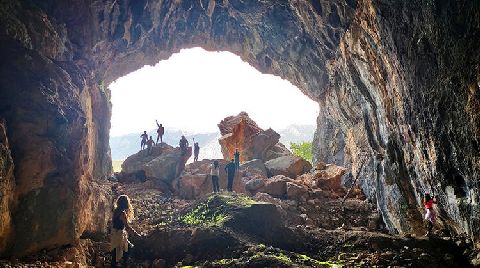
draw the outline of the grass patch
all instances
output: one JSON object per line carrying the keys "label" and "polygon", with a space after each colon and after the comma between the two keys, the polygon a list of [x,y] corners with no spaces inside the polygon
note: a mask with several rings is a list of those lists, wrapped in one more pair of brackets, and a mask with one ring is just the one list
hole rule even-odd
{"label": "grass patch", "polygon": [[233,213],[238,209],[248,207],[257,202],[247,196],[231,194],[214,194],[209,196],[206,200],[200,202],[187,213],[180,217],[180,221],[188,225],[202,226],[207,227],[222,226],[226,221],[230,219]]}
{"label": "grass patch", "polygon": [[306,255],[294,253],[271,247],[266,247],[263,243],[250,248],[242,254],[242,256],[238,258],[216,260],[210,263],[212,267],[230,267],[247,265],[263,265],[266,267],[320,267],[324,268],[331,267],[342,267],[344,266],[336,262],[324,261],[320,261],[312,258]]}

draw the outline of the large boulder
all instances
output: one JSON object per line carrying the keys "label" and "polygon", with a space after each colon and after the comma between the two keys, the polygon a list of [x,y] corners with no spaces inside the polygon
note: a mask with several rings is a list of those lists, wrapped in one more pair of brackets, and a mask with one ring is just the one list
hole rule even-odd
{"label": "large boulder", "polygon": [[153,147],[149,155],[145,149],[135,154],[128,157],[122,164],[122,170],[123,176],[129,176],[133,174],[138,174],[142,172],[144,173],[146,178],[153,179],[158,179],[170,183],[181,174],[189,157],[190,157],[192,152],[191,147],[188,148],[187,153],[183,155],[179,147],[175,148],[166,144],[161,144]]}
{"label": "large boulder", "polygon": [[303,185],[292,182],[287,182],[286,185],[286,190],[287,198],[293,200],[305,201],[307,199],[308,195],[308,191],[307,187],[303,186]]}
{"label": "large boulder", "polygon": [[258,159],[254,159],[243,163],[240,167],[240,172],[246,177],[258,176],[263,177],[267,177],[267,171],[265,166],[262,160]]}
{"label": "large boulder", "polygon": [[296,177],[305,173],[311,170],[312,166],[310,163],[302,158],[292,155],[286,155],[270,160],[265,163],[269,176],[283,175],[292,178],[296,178]]}
{"label": "large boulder", "polygon": [[222,136],[219,140],[221,147],[222,153],[225,159],[232,159],[237,148],[240,153],[240,161],[248,161],[254,159],[260,159],[264,160],[268,151],[278,143],[280,135],[271,129],[263,130],[250,118],[246,112],[242,112],[235,116],[229,116],[222,120],[218,125]]}
{"label": "large boulder", "polygon": [[255,179],[251,179],[246,182],[245,187],[246,191],[248,191],[251,195],[255,195],[259,190],[265,186],[265,180],[263,179],[253,178]]}
{"label": "large boulder", "polygon": [[284,156],[288,156],[293,155],[291,151],[288,149],[287,149],[285,145],[279,142],[267,151],[264,157],[264,160],[265,162],[270,160]]}
{"label": "large boulder", "polygon": [[342,177],[347,170],[343,167],[332,164],[328,164],[321,170],[316,170],[314,173],[314,178],[315,176],[317,186],[322,189],[335,191],[339,191],[343,192]]}
{"label": "large boulder", "polygon": [[274,197],[282,198],[286,197],[287,191],[287,182],[291,182],[292,180],[291,179],[287,177],[282,175],[278,175],[267,179],[266,178],[264,187],[260,189],[260,192],[264,192]]}

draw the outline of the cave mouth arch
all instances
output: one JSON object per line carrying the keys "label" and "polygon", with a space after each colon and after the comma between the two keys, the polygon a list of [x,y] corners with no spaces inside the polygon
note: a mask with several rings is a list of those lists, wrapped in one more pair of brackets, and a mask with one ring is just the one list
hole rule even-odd
{"label": "cave mouth arch", "polygon": [[[216,0],[186,1],[127,0],[123,1],[34,1],[10,1],[0,4],[5,11],[5,17],[0,38],[3,55],[1,74],[3,94],[0,103],[1,116],[5,118],[15,168],[11,181],[16,187],[6,198],[13,200],[7,212],[13,220],[4,233],[0,234],[5,245],[0,245],[0,256],[7,249],[14,254],[23,255],[56,245],[72,244],[84,232],[105,232],[111,205],[109,189],[102,189],[102,184],[111,173],[111,158],[108,145],[111,113],[109,83],[145,65],[152,65],[185,48],[201,47],[209,51],[228,51],[237,55],[262,73],[273,74],[288,80],[314,101],[319,101],[329,82],[326,61],[334,58],[341,37],[352,21],[356,5],[348,1],[323,1],[321,10],[313,7],[310,1],[220,1]],[[340,19],[332,28],[328,19],[331,14]]]}
{"label": "cave mouth arch", "polygon": [[172,55],[169,59],[161,61],[153,66],[145,66],[114,81],[108,87],[111,92],[112,113],[110,135],[110,144],[112,159],[114,163],[114,171],[118,171],[118,166],[122,160],[138,151],[138,135],[145,130],[156,140],[155,120],[159,120],[167,130],[165,137],[168,144],[175,145],[181,134],[188,134],[191,138],[198,134],[197,138],[210,137],[206,140],[201,138],[201,146],[207,145],[201,158],[212,159],[223,157],[220,151],[220,146],[216,140],[219,136],[217,125],[223,118],[244,111],[264,129],[272,128],[281,134],[281,141],[288,146],[292,142],[312,142],[318,110],[318,104],[303,94],[299,89],[280,77],[261,73],[236,55],[224,51],[210,52],[197,47],[183,50]]}

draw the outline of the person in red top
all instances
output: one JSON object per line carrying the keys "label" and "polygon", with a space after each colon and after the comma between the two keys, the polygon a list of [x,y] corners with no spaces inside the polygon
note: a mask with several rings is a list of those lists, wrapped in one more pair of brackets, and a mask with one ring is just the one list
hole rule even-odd
{"label": "person in red top", "polygon": [[425,219],[427,222],[427,226],[428,232],[427,230],[426,236],[428,236],[431,234],[435,220],[435,213],[433,209],[433,204],[436,203],[435,197],[431,197],[429,193],[426,193],[424,197],[424,206],[426,210]]}

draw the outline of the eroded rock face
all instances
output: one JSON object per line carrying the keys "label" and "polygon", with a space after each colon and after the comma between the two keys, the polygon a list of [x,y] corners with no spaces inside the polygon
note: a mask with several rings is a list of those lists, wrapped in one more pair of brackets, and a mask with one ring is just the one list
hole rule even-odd
{"label": "eroded rock face", "polygon": [[9,0],[0,2],[0,116],[6,119],[9,144],[14,164],[16,206],[13,213],[15,245],[10,240],[7,246],[20,255],[42,248],[71,243],[87,230],[102,231],[104,222],[91,212],[101,205],[95,195],[103,180],[111,171],[108,143],[110,109],[108,83],[146,64],[153,64],[184,48],[200,46],[208,50],[225,50],[235,53],[262,72],[275,74],[287,79],[320,104],[314,154],[316,159],[349,167],[348,179],[357,175],[366,195],[376,203],[388,228],[393,231],[412,231],[409,227],[421,221],[420,195],[433,187],[439,199],[439,211],[452,231],[469,233],[479,238],[478,196],[480,97],[479,49],[480,8],[475,1],[385,1],[379,0],[333,1],[206,1],[112,0],[102,1],[22,1]]}
{"label": "eroded rock face", "polygon": [[7,243],[12,230],[12,224],[11,213],[13,209],[14,193],[15,182],[13,174],[14,166],[9,147],[5,124],[4,120],[0,120],[0,253],[6,249]]}
{"label": "eroded rock face", "polygon": [[229,116],[222,120],[218,125],[222,136],[219,140],[221,147],[222,153],[225,159],[233,159],[236,148],[240,153],[240,162],[249,161],[255,159],[260,159],[264,160],[267,152],[275,146],[279,141],[280,135],[271,129],[263,130],[250,118],[246,112],[242,112],[235,116]]}
{"label": "eroded rock face", "polygon": [[438,211],[453,233],[467,232],[478,238],[480,232],[477,179],[480,173],[479,150],[479,99],[480,85],[479,50],[480,6],[469,1],[451,2],[435,2],[413,1],[404,2],[362,1],[357,8],[354,20],[340,42],[337,56],[328,68],[332,81],[319,101],[321,109],[314,146],[315,159],[350,167],[351,178],[358,176],[363,189],[371,199],[375,200],[387,226],[392,231],[421,233],[422,228],[414,228],[422,223],[421,199],[425,191],[436,194],[439,202]]}

